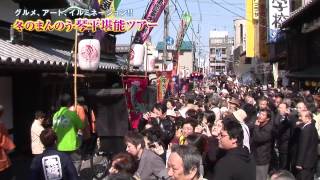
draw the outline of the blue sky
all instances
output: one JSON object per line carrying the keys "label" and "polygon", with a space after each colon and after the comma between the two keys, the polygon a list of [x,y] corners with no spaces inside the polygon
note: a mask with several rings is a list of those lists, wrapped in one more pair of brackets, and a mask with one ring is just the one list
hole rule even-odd
{"label": "blue sky", "polygon": [[[182,10],[185,11],[188,9],[191,14],[192,18],[192,25],[190,25],[187,33],[189,35],[184,38],[185,41],[192,40],[192,34],[195,41],[198,36],[198,23],[200,28],[200,45],[204,53],[208,53],[209,31],[212,30],[225,30],[229,32],[229,34],[233,35],[233,20],[240,16],[245,16],[245,0],[169,0],[169,4],[170,10],[171,21],[169,24],[169,35],[175,39],[177,35],[177,31],[175,27],[179,30],[179,26],[180,20],[177,11],[178,11],[181,16]],[[133,17],[125,17],[125,19],[141,19],[148,4],[149,0],[122,0],[118,9],[133,9]],[[158,26],[154,28],[151,34],[152,42],[155,44],[160,41],[163,41],[163,13],[158,21]],[[130,30],[132,31],[117,36],[117,44],[130,44],[130,36],[135,34],[135,30]],[[176,4],[177,9],[176,11],[174,4]]]}

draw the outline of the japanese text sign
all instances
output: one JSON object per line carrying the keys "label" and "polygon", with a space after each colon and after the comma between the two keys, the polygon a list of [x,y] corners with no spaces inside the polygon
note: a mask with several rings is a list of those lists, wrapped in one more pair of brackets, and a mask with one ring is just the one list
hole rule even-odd
{"label": "japanese text sign", "polygon": [[289,17],[290,9],[290,1],[288,0],[269,0],[269,42],[275,42],[277,39],[277,34],[280,27],[283,22]]}

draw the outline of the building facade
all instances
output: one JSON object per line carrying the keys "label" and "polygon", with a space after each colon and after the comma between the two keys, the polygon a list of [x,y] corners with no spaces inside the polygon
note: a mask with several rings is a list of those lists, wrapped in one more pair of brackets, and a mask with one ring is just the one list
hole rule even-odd
{"label": "building facade", "polygon": [[254,69],[253,64],[251,58],[246,58],[246,20],[242,18],[239,18],[234,20],[234,33],[235,31],[234,39],[234,48],[233,52],[235,64],[234,62],[234,71],[237,78],[241,79],[245,79],[250,76],[250,75]]}
{"label": "building facade", "polygon": [[[178,66],[177,71],[178,72],[180,77],[189,77],[190,75],[194,70],[194,64],[195,54],[193,50],[192,43],[191,41],[183,41],[180,50]],[[157,45],[156,49],[158,52],[158,58],[156,61],[155,66],[155,70],[161,71],[170,69],[170,66],[172,66],[173,54],[176,51],[172,45],[172,47],[168,46],[167,50],[168,54],[167,60],[165,63],[163,60],[163,42],[159,42]]]}
{"label": "building facade", "polygon": [[210,56],[209,54],[210,64],[210,72],[214,74],[226,74],[228,73],[229,65],[231,65],[233,61],[232,60],[232,56],[233,38],[229,37],[227,31],[210,31],[209,42]]}
{"label": "building facade", "polygon": [[[282,30],[279,39],[277,39],[272,56],[273,63],[279,63],[279,68],[282,63],[286,66],[278,69],[285,70],[285,77],[290,79],[289,80],[290,85],[295,84],[299,88],[317,91],[320,89],[320,74],[319,72],[320,64],[319,60],[320,56],[319,49],[320,45],[320,13],[319,9],[320,5],[320,1],[315,0],[311,1],[292,1],[292,11],[288,19],[282,23]],[[282,78],[279,74],[279,78]]]}

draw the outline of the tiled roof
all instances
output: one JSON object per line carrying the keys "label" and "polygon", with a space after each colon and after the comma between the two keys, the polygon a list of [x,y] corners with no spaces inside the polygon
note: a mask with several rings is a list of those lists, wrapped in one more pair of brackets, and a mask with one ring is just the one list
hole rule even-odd
{"label": "tiled roof", "polygon": [[290,14],[289,18],[284,21],[281,26],[284,27],[286,27],[292,22],[300,16],[302,16],[307,10],[308,9],[314,6],[316,6],[316,4],[320,2],[320,0],[310,0],[309,2],[290,13]]}
{"label": "tiled roof", "polygon": [[[6,40],[0,38],[0,64],[2,63],[20,65],[18,64],[33,65],[38,65],[40,66],[47,65],[55,67],[61,67],[66,66],[71,56],[71,52],[64,49],[60,49],[57,47],[48,45],[45,45],[42,43],[33,42],[31,46],[17,44],[13,44]],[[100,70],[113,70],[121,68],[118,64],[111,62],[100,62],[99,67]],[[72,65],[73,67],[73,62]]]}

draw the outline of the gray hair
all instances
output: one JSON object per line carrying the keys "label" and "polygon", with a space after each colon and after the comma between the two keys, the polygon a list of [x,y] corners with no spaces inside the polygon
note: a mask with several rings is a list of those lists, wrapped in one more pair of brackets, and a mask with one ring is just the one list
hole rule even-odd
{"label": "gray hair", "polygon": [[295,178],[292,173],[286,170],[280,170],[276,172],[272,175],[270,180],[295,180]]}
{"label": "gray hair", "polygon": [[184,174],[186,175],[190,173],[190,172],[193,168],[197,168],[196,176],[199,177],[200,175],[200,165],[202,157],[195,147],[194,147],[190,145],[177,145],[179,146],[174,146],[172,150],[172,154],[174,152],[178,154],[181,158],[183,162]]}

